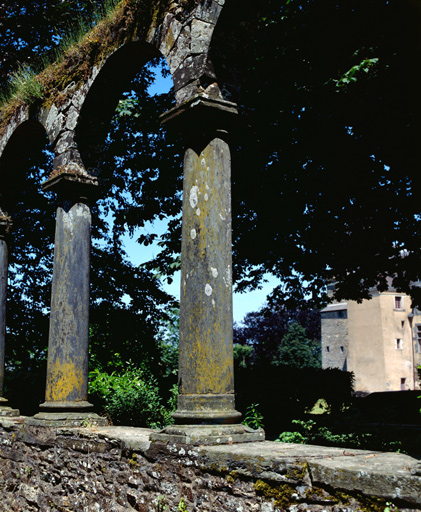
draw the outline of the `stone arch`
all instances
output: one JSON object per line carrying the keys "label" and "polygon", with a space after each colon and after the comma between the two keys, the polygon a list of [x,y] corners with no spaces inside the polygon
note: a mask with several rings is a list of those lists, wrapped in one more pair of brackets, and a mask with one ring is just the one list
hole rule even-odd
{"label": "stone arch", "polygon": [[[53,79],[53,88],[49,90],[35,116],[44,126],[56,156],[54,167],[56,171],[71,164],[75,172],[86,173],[78,147],[82,141],[81,151],[85,153],[87,148],[83,146],[83,132],[88,130],[86,119],[90,117],[92,122],[89,130],[90,138],[97,133],[97,140],[101,139],[100,125],[115,110],[116,100],[124,89],[124,82],[153,57],[163,56],[166,60],[173,79],[176,103],[181,104],[197,96],[215,99],[223,99],[209,54],[210,42],[224,3],[222,0],[178,0],[171,3],[168,8],[136,6],[138,19],[129,15],[121,26],[111,26],[110,30],[114,37],[117,29],[116,42],[98,43],[96,27],[88,34],[88,41],[94,40],[98,47],[91,55],[91,45],[78,56],[68,55],[69,63],[57,70],[58,78]],[[0,118],[0,154],[16,121],[12,119],[6,126],[6,130],[2,130]],[[112,88],[106,92],[108,101],[112,96],[114,100],[104,102],[101,91],[107,81]],[[25,106],[16,114],[17,122],[28,115],[29,108]],[[85,78],[81,79],[81,73],[67,70],[82,67]],[[116,69],[124,72],[111,77]],[[99,117],[98,110],[103,111]]]}
{"label": "stone arch", "polygon": [[20,186],[23,179],[23,175],[29,165],[30,157],[43,148],[45,144],[47,136],[46,130],[40,121],[35,118],[29,118],[28,112],[25,108],[16,120],[13,131],[11,130],[0,155],[0,175],[4,184],[0,193],[0,206],[8,210],[8,205],[13,202],[13,190]]}
{"label": "stone arch", "polygon": [[[141,71],[143,66],[156,57],[161,57],[160,52],[152,45],[142,42],[131,42],[124,45],[117,50],[105,61],[97,74],[82,103],[78,113],[74,106],[71,113],[75,118],[74,123],[73,146],[78,149],[82,167],[89,169],[95,167],[95,148],[101,146],[109,128],[109,124],[123,93],[137,73]],[[61,164],[61,152],[64,148],[59,144],[56,148],[57,154],[55,167]],[[73,161],[79,157],[73,154]],[[62,140],[70,135],[65,133]]]}

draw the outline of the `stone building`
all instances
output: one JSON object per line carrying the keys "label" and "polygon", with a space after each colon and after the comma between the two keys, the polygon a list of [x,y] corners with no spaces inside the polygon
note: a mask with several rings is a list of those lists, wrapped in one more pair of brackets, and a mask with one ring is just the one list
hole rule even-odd
{"label": "stone building", "polygon": [[421,312],[411,308],[411,298],[403,293],[399,293],[391,287],[388,291],[378,292],[375,288],[371,292],[371,299],[360,302],[352,301],[331,304],[321,311],[322,353],[322,368],[337,368],[354,372],[355,378],[355,391],[365,392],[411,390],[420,388],[417,376],[417,368],[421,363]]}

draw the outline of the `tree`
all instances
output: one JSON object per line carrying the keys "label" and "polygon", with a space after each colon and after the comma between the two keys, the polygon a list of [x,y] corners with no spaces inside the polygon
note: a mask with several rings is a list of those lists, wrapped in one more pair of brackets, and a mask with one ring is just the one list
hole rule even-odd
{"label": "tree", "polygon": [[[245,317],[241,325],[235,324],[234,329],[234,343],[239,347],[250,347],[252,350],[251,354],[243,354],[240,348],[236,348],[238,355],[249,356],[250,363],[254,366],[261,366],[267,364],[291,364],[300,368],[304,366],[320,367],[320,313],[316,310],[280,310],[267,308],[256,312],[248,313]],[[296,350],[300,363],[293,362],[294,353]],[[309,364],[301,364],[305,359]]]}
{"label": "tree", "polygon": [[419,276],[420,221],[418,201],[419,182],[417,145],[420,129],[419,69],[412,64],[419,59],[419,9],[415,2],[370,0],[346,2],[312,0],[270,1],[241,3],[241,10],[234,1],[224,9],[215,36],[214,52],[217,71],[230,84],[241,85],[240,95],[231,87],[232,95],[242,107],[242,123],[236,131],[238,148],[233,157],[233,219],[235,276],[240,290],[259,283],[265,271],[275,273],[283,282],[273,297],[274,301],[292,307],[304,300],[315,299],[333,278],[338,284],[336,297],[354,299],[367,297],[370,286],[386,287],[386,276],[393,276],[395,286],[418,299],[419,289],[410,289],[410,282]]}
{"label": "tree", "polygon": [[287,332],[282,339],[278,351],[278,356],[272,363],[278,366],[283,365],[299,368],[321,368],[320,351],[320,341],[311,340],[306,337],[306,330],[296,322],[290,324]]}

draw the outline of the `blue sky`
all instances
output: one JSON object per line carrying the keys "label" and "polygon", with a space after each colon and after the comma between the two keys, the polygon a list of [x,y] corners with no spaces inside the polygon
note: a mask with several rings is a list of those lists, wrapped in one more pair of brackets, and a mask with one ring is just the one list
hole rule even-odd
{"label": "blue sky", "polygon": [[[258,310],[265,302],[267,296],[280,281],[271,276],[267,276],[268,282],[263,285],[262,289],[240,294],[235,292],[233,295],[233,313],[234,321],[241,322],[246,313]],[[146,247],[140,245],[136,241],[142,230],[140,229],[134,232],[133,237],[125,236],[124,241],[125,247],[130,260],[135,265],[139,265],[149,260],[156,255],[160,248],[156,244],[152,244]],[[179,270],[170,286],[166,281],[162,281],[163,288],[169,293],[178,299],[180,296],[180,273]],[[154,225],[153,230],[157,229],[161,234],[165,229],[166,224],[165,221],[157,221]],[[152,231],[152,225],[148,226]]]}
{"label": "blue sky", "polygon": [[[266,276],[268,282],[263,284],[262,289],[257,290],[241,294],[233,293],[233,311],[234,321],[241,322],[246,313],[258,310],[265,302],[267,296],[280,281],[270,275]],[[133,237],[127,236],[124,239],[125,247],[130,260],[135,265],[139,265],[149,260],[156,255],[160,248],[155,244],[146,247],[139,245],[136,241],[141,233],[140,229],[134,232]],[[172,81],[171,77],[164,78],[158,73],[154,84],[150,87],[149,92],[153,94],[166,92],[172,87]],[[162,281],[162,285],[166,291],[178,299],[180,295],[180,272],[177,272],[171,286],[166,281]],[[157,221],[152,225],[146,225],[145,229],[155,230],[159,233],[164,233],[166,226],[165,220],[163,221]]]}

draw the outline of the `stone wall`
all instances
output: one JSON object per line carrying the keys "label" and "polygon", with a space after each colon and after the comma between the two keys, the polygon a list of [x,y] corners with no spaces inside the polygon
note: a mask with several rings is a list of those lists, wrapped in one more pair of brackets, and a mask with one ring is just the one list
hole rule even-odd
{"label": "stone wall", "polygon": [[417,460],[405,455],[268,442],[196,447],[149,442],[150,430],[124,427],[95,427],[56,429],[23,425],[23,419],[4,419],[0,420],[0,511],[42,511],[127,512],[131,511],[152,512],[220,511],[224,512],[327,511],[384,511],[388,503],[394,503],[401,510],[421,510],[421,476],[415,475]]}
{"label": "stone wall", "polygon": [[322,368],[338,368],[345,371],[347,370],[347,360],[349,336],[348,333],[348,318],[346,309],[333,311],[327,311],[328,308],[322,311],[321,320],[322,354]]}

